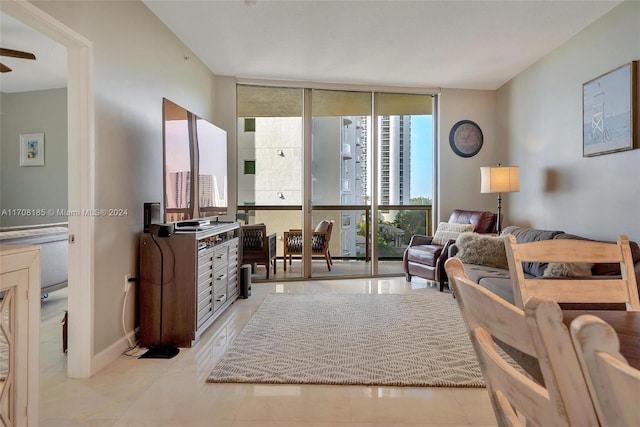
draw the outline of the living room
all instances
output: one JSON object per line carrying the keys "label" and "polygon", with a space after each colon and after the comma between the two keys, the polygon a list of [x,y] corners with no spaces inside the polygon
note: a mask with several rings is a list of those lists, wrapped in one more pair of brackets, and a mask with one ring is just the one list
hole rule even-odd
{"label": "living room", "polygon": [[[638,31],[639,3],[626,0],[562,45],[495,90],[441,88],[439,108],[440,141],[437,218],[446,218],[454,208],[495,209],[495,197],[481,194],[476,186],[480,167],[501,162],[520,166],[520,192],[505,196],[504,210],[507,223],[543,228],[560,229],[593,238],[611,240],[621,233],[636,241],[640,241],[637,214],[640,209],[639,170],[640,150],[634,150],[588,158],[582,157],[582,84],[619,66],[640,58],[640,37]],[[90,240],[91,266],[87,283],[90,309],[77,327],[84,338],[78,351],[88,356],[75,376],[85,377],[95,374],[112,362],[126,344],[121,325],[121,278],[137,269],[137,234],[140,230],[143,202],[162,199],[161,174],[162,154],[160,121],[162,96],[173,99],[228,130],[230,141],[235,139],[235,77],[215,76],[196,58],[184,59],[189,50],[140,2],[33,2],[38,8],[86,38],[93,45],[94,134],[91,138],[95,152],[94,205],[128,209],[128,217],[95,219],[95,234]],[[471,159],[461,159],[448,149],[447,132],[456,122],[464,118],[472,118],[482,125],[485,141],[482,151]],[[132,307],[126,314],[129,326],[133,325],[135,315]],[[230,149],[230,165],[236,164]],[[75,300],[81,307],[86,302]]]}

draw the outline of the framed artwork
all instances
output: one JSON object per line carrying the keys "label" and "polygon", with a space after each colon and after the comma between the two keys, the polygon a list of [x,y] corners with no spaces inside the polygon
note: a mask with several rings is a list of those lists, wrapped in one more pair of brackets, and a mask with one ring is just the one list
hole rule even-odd
{"label": "framed artwork", "polygon": [[638,148],[638,61],[633,61],[583,84],[583,157],[588,157]]}
{"label": "framed artwork", "polygon": [[20,134],[20,166],[43,166],[45,159],[45,146],[44,133],[30,133],[28,134]]}

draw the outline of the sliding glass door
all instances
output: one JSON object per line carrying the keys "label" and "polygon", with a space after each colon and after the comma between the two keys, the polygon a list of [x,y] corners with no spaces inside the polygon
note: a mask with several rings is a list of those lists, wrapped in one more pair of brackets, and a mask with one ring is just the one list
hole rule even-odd
{"label": "sliding glass door", "polygon": [[[311,239],[313,259],[311,273],[312,277],[333,276],[371,276],[371,212],[370,208],[371,196],[370,156],[367,150],[371,142],[370,128],[372,107],[372,94],[368,92],[313,90],[311,94],[312,129],[311,136],[311,212],[313,229],[306,236]],[[328,254],[321,254],[321,239],[317,229],[322,229],[322,221],[329,221],[332,227]]]}
{"label": "sliding glass door", "polygon": [[[303,124],[302,120],[303,102],[303,89],[250,86],[238,86],[237,90],[238,118],[237,122],[238,148],[238,213],[242,215],[241,222],[249,224],[265,223],[268,234],[276,233],[277,237],[277,250],[276,273],[269,276],[275,278],[301,278],[302,272],[298,258],[295,265],[284,265],[284,254],[283,237],[289,230],[302,230],[303,170]],[[265,266],[256,266],[253,276],[258,279],[266,277]]]}
{"label": "sliding glass door", "polygon": [[[250,224],[265,223],[269,234],[276,233],[278,242],[276,279],[319,277],[389,275],[402,274],[402,256],[410,238],[414,233],[427,234],[431,231],[431,209],[433,197],[433,95],[400,94],[363,91],[267,87],[239,85],[238,93],[238,213],[247,215],[242,220]],[[265,272],[259,267],[253,279],[260,279]]]}
{"label": "sliding glass door", "polygon": [[403,274],[403,267],[400,261],[412,235],[417,234],[428,234],[432,209],[433,193],[433,96],[424,95],[389,93],[376,93],[377,126],[376,151],[376,165],[377,187],[374,212],[377,219],[376,230],[376,274]]}

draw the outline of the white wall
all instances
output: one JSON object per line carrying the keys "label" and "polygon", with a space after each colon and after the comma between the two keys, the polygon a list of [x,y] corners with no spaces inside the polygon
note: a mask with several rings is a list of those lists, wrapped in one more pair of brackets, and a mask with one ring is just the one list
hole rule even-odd
{"label": "white wall", "polygon": [[640,59],[640,1],[626,1],[498,90],[497,112],[499,139],[509,142],[509,162],[520,166],[520,179],[521,191],[512,195],[506,205],[508,222],[545,229],[555,229],[598,239],[614,240],[618,234],[627,234],[631,240],[640,241],[640,149],[588,158],[582,158],[582,84],[630,61]]}
{"label": "white wall", "polygon": [[[1,124],[0,147],[0,208],[3,212],[0,218],[0,226],[4,227],[62,222],[66,222],[68,217],[48,214],[40,215],[51,209],[55,211],[67,209],[67,95],[66,88],[14,93],[1,93],[2,113],[0,117]],[[45,133],[45,165],[28,167],[19,165],[19,135],[23,133]],[[39,215],[27,215],[35,212]]]}
{"label": "white wall", "polygon": [[[95,191],[97,208],[127,210],[126,216],[96,218],[95,252],[94,327],[94,354],[99,354],[122,339],[124,335],[121,324],[124,278],[127,273],[138,274],[138,237],[142,229],[143,202],[162,201],[163,186],[162,131],[162,98],[166,97],[202,117],[213,122],[215,77],[140,1],[77,1],[51,2],[47,1],[34,4],[92,42],[94,47],[95,135]],[[127,307],[127,328],[132,329],[134,320],[134,304]]]}

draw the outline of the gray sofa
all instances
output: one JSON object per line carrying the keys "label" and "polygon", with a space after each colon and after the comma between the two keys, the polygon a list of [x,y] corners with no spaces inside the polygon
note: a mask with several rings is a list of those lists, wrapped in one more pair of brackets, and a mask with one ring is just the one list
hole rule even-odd
{"label": "gray sofa", "polygon": [[68,229],[65,224],[42,224],[44,225],[29,226],[17,228],[7,228],[0,230],[0,244],[5,245],[39,245],[41,249],[40,257],[41,259],[41,293],[44,297],[50,292],[66,287],[68,283]]}
{"label": "gray sofa", "polygon": [[[514,304],[514,297],[511,280],[508,268],[497,267],[488,265],[467,263],[463,260],[465,272],[470,279],[509,302]],[[555,230],[544,230],[509,226],[503,230],[503,234],[511,234],[515,236],[518,243],[522,243],[552,239],[586,239],[582,237]],[[619,264],[595,264],[592,269],[592,276],[620,275]],[[543,276],[547,263],[524,263],[524,273],[529,277],[539,277]],[[630,242],[637,282],[640,289],[640,248],[636,242]],[[624,304],[599,304],[596,308],[609,309],[624,309]],[[592,308],[583,304],[564,304],[560,305],[566,309]],[[460,248],[454,244],[449,247],[449,257],[457,256]]]}

